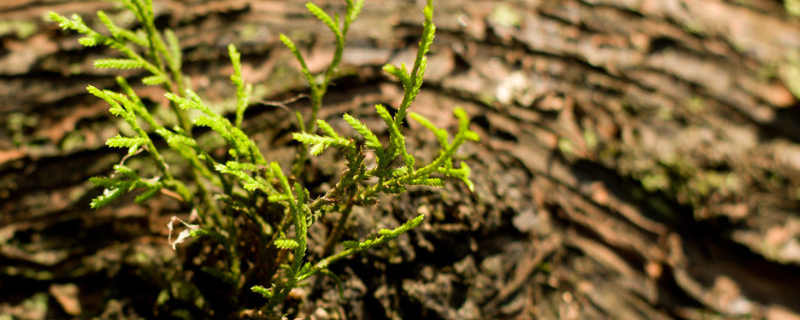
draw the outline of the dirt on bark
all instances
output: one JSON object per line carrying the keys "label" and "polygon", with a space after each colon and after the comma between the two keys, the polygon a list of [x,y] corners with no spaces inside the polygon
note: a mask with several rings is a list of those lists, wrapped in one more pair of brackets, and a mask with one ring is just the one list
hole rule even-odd
{"label": "dirt on bark", "polygon": [[[412,109],[452,132],[457,128],[451,111],[458,105],[467,111],[482,142],[464,145],[458,155],[473,169],[474,193],[455,180],[442,189],[417,188],[397,198],[383,197],[376,207],[355,209],[346,235],[356,240],[424,213],[424,225],[384,247],[350,258],[330,267],[345,283],[342,298],[331,278],[318,278],[296,291],[286,308],[292,318],[317,319],[800,319],[800,136],[800,18],[791,14],[798,1],[714,0],[623,1],[619,0],[434,1],[437,29],[422,91]],[[87,178],[108,173],[123,154],[105,147],[104,142],[121,130],[104,102],[85,93],[86,84],[113,89],[115,72],[92,69],[92,60],[114,55],[110,50],[80,47],[78,37],[41,18],[48,12],[77,13],[103,30],[92,15],[101,8],[126,27],[135,19],[110,1],[12,1],[0,2],[0,319],[51,319],[226,318],[234,311],[216,308],[212,279],[198,268],[211,243],[198,242],[175,251],[167,244],[167,223],[172,215],[187,217],[190,212],[165,196],[139,206],[127,197],[102,210],[89,210],[89,200],[100,193]],[[234,42],[243,54],[243,73],[258,100],[285,100],[307,91],[292,54],[282,46],[277,34],[285,33],[299,45],[312,71],[323,70],[333,54],[333,36],[303,6],[304,1],[155,1],[157,24],[177,30],[193,87],[215,109],[231,112],[236,104],[226,46]],[[350,32],[340,77],[331,89],[319,114],[339,132],[349,132],[341,116],[346,112],[362,120],[377,133],[385,133],[373,105],[398,106],[403,90],[380,69],[386,63],[412,62],[421,28],[421,1],[369,1]],[[285,109],[256,104],[248,110],[245,127],[268,158],[285,164],[292,160],[293,110],[309,111],[307,100],[298,100]],[[435,157],[437,138],[413,122],[406,127],[409,149],[423,161]],[[324,192],[341,170],[332,152],[312,160],[313,171],[306,176]],[[314,260],[336,218],[334,214],[310,229],[310,258]],[[157,104],[165,101],[162,90],[138,85],[139,96]],[[343,12],[344,1],[317,0],[326,11]],[[147,164],[126,161],[151,177]],[[220,146],[211,135],[203,135],[207,146]],[[243,305],[264,303],[255,293]],[[136,70],[124,76],[142,77]]]}

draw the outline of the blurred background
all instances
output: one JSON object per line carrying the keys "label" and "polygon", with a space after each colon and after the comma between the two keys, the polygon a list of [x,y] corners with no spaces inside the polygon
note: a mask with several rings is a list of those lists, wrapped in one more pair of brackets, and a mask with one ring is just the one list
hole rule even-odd
{"label": "blurred background", "polygon": [[[458,154],[473,169],[474,193],[455,180],[442,189],[419,188],[397,198],[383,197],[376,207],[356,210],[347,231],[351,237],[364,238],[377,229],[425,212],[425,224],[397,243],[346,260],[332,267],[347,286],[343,299],[330,279],[322,279],[298,292],[295,317],[312,319],[800,319],[800,0],[583,0],[470,1],[436,0],[434,20],[438,28],[423,89],[412,109],[454,132],[453,107],[463,106],[483,141],[465,145]],[[60,30],[45,13],[79,14],[98,30],[106,31],[93,14],[102,8],[121,26],[134,27],[135,18],[114,2],[13,0],[0,2],[0,319],[161,319],[223,318],[227,315],[203,313],[215,304],[199,268],[202,246],[170,249],[166,225],[171,216],[188,217],[188,209],[161,195],[140,206],[128,196],[101,210],[89,210],[89,201],[102,192],[87,181],[90,176],[107,175],[125,152],[105,147],[104,140],[126,130],[104,102],[86,93],[87,84],[114,89],[116,75],[139,79],[142,73],[93,70],[92,60],[116,56],[110,49],[80,47],[77,34]],[[155,0],[157,25],[174,29],[184,50],[184,68],[195,90],[215,109],[232,114],[236,103],[226,46],[233,42],[242,53],[244,78],[254,84],[254,98],[278,101],[295,97],[307,90],[294,58],[277,38],[281,32],[296,41],[313,71],[323,70],[333,55],[333,36],[304,8],[304,1]],[[334,82],[319,116],[343,129],[342,113],[349,112],[380,132],[380,122],[372,107],[376,103],[397,107],[403,90],[380,69],[386,63],[413,62],[422,22],[423,1],[372,0],[351,28],[339,79]],[[270,159],[289,161],[293,156],[294,109],[308,113],[308,100],[300,100],[283,109],[254,103],[248,111],[245,127]],[[435,157],[436,138],[412,122],[407,129],[410,146],[421,159]],[[314,160],[312,176],[322,185],[334,182],[340,171],[333,153]],[[136,85],[138,94],[160,110],[165,101],[162,89]],[[324,220],[312,229],[311,243],[322,242],[334,220]],[[327,12],[344,12],[344,1],[315,0]],[[126,163],[152,177],[154,169],[133,157]],[[207,138],[209,149],[220,148],[218,139]]]}

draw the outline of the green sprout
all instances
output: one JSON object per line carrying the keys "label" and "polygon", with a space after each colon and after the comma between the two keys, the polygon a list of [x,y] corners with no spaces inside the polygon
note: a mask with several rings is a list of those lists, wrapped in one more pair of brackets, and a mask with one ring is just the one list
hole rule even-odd
{"label": "green sprout", "polygon": [[[117,77],[120,92],[88,86],[88,91],[108,103],[112,114],[122,119],[135,132],[134,136],[117,135],[106,142],[109,147],[127,149],[127,158],[147,154],[159,170],[155,177],[143,177],[122,161],[109,177],[95,177],[90,180],[105,191],[91,202],[92,208],[102,208],[127,192],[137,192],[136,202],[141,203],[160,193],[167,194],[180,201],[194,212],[188,223],[174,217],[169,224],[169,242],[173,247],[195,237],[208,236],[220,244],[227,256],[224,266],[209,264],[201,269],[232,287],[234,304],[246,283],[265,283],[248,288],[265,299],[263,306],[254,313],[270,319],[280,319],[282,304],[291,290],[318,273],[330,276],[338,283],[342,281],[327,268],[333,263],[354,254],[382,245],[419,225],[425,217],[421,214],[392,230],[382,229],[370,240],[340,242],[344,225],[354,206],[374,206],[379,194],[399,194],[414,186],[443,187],[445,177],[461,179],[471,191],[470,168],[464,163],[454,166],[455,151],[468,140],[478,141],[478,135],[469,129],[469,116],[458,107],[454,113],[459,122],[458,131],[453,137],[410,109],[422,86],[427,63],[426,56],[434,39],[433,2],[429,0],[424,10],[424,27],[413,67],[386,65],[383,69],[401,83],[405,92],[397,113],[392,116],[383,105],[376,105],[375,110],[388,129],[388,143],[382,143],[376,134],[361,121],[347,114],[342,116],[354,132],[336,132],[331,125],[317,116],[330,83],[337,75],[349,29],[363,8],[364,0],[347,0],[344,16],[330,15],[311,2],[306,5],[310,13],[326,25],[335,36],[336,51],[330,64],[319,76],[310,72],[301,53],[290,39],[281,33],[280,38],[296,59],[308,83],[311,112],[305,118],[297,112],[298,131],[292,137],[301,143],[289,177],[278,163],[265,158],[255,143],[242,129],[245,111],[250,104],[253,88],[242,76],[241,55],[233,44],[227,48],[234,71],[230,78],[236,89],[236,109],[233,123],[224,115],[215,112],[186,84],[178,38],[171,30],[160,31],[155,28],[152,0],[118,0],[139,19],[141,26],[137,31],[120,28],[101,10],[96,14],[108,31],[101,33],[91,28],[76,14],[70,19],[53,12],[48,15],[62,27],[82,34],[81,44],[88,47],[102,45],[118,50],[122,58],[95,60],[94,67],[102,69],[139,69],[148,74],[140,81],[145,85],[162,87],[179,124],[170,128],[163,126],[167,121],[153,115],[123,77]],[[333,148],[345,159],[346,168],[335,185],[325,194],[314,196],[297,179],[308,167],[308,157],[318,155]],[[407,148],[401,128],[407,116],[433,132],[441,147],[438,156],[428,164],[420,163]],[[306,257],[308,228],[329,212],[342,212],[326,243],[323,257],[316,261]],[[207,127],[225,141],[227,157],[212,157],[208,148],[198,141],[193,132],[194,127]],[[151,137],[161,137],[189,166],[186,176],[175,176]],[[254,273],[243,271],[253,266],[273,267],[266,278],[256,278]],[[259,240],[257,255],[246,255],[242,243]],[[179,220],[185,228],[173,241],[173,223]],[[366,152],[375,153],[374,162],[367,161]],[[201,114],[190,122],[189,110]],[[339,242],[344,248],[334,253]],[[244,228],[251,222],[256,228]]]}

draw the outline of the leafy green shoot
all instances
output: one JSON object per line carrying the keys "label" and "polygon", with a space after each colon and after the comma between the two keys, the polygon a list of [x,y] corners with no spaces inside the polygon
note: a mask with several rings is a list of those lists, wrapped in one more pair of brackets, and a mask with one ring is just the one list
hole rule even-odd
{"label": "leafy green shoot", "polygon": [[[169,106],[147,105],[124,78],[117,77],[118,91],[87,86],[88,92],[108,103],[111,114],[122,119],[134,134],[127,136],[119,134],[105,141],[109,147],[125,149],[127,154],[108,177],[95,177],[90,180],[104,191],[89,204],[95,209],[107,206],[127,192],[135,192],[135,202],[142,203],[160,194],[175,198],[191,216],[185,221],[173,217],[168,226],[168,241],[175,249],[192,239],[205,237],[201,244],[216,243],[207,256],[217,260],[202,263],[201,269],[231,288],[231,304],[236,305],[247,289],[267,300],[256,312],[274,319],[282,313],[280,308],[292,290],[316,274],[328,275],[336,282],[342,297],[342,280],[328,269],[331,264],[357,253],[380,246],[410,231],[423,222],[424,216],[420,215],[393,229],[382,229],[369,240],[340,242],[347,220],[354,207],[376,205],[379,194],[399,194],[415,186],[444,187],[446,177],[459,179],[472,191],[471,169],[464,162],[454,165],[459,147],[467,141],[478,141],[478,135],[469,129],[469,118],[464,110],[455,107],[454,114],[458,121],[458,131],[451,137],[445,129],[436,127],[425,117],[410,110],[421,89],[427,64],[426,56],[434,40],[433,3],[429,0],[424,10],[423,30],[417,54],[412,67],[385,65],[384,70],[399,81],[404,89],[404,97],[395,115],[379,103],[374,108],[384,127],[379,132],[349,114],[342,115],[347,128],[340,130],[318,116],[325,94],[338,72],[350,27],[363,9],[365,0],[347,0],[344,15],[330,14],[312,3],[305,5],[310,13],[328,27],[335,37],[335,54],[322,74],[311,74],[299,48],[285,34],[279,37],[299,64],[310,90],[311,110],[308,116],[296,111],[299,131],[291,136],[301,144],[290,171],[285,171],[278,162],[266,159],[253,139],[245,133],[245,115],[253,94],[252,84],[245,82],[242,53],[232,44],[227,47],[233,70],[230,80],[236,92],[236,109],[233,115],[220,114],[211,109],[184,81],[181,43],[173,31],[156,29],[152,0],[118,0],[140,21],[138,29],[130,30],[118,26],[106,13],[99,11],[97,17],[106,30],[98,33],[76,15],[68,18],[52,12],[48,16],[62,28],[83,34],[79,41],[83,46],[106,46],[117,51],[120,56],[95,60],[94,67],[100,69],[130,70],[140,76],[142,84],[162,88]],[[330,190],[319,196],[304,188],[309,155],[318,156],[328,149],[342,159],[346,167]],[[402,128],[406,114],[433,133],[441,147],[436,158],[424,164],[408,148]],[[332,211],[340,213],[319,258],[308,257],[308,229]],[[133,167],[123,164],[127,159],[146,154],[159,170],[150,177],[145,177]],[[177,125],[170,124],[151,109],[168,106],[178,121]],[[214,135],[224,150],[215,150],[202,142]],[[182,229],[173,240],[173,224],[176,220],[183,224]],[[166,150],[181,160],[167,163]],[[196,137],[197,127],[208,127],[204,136]],[[190,121],[189,114],[192,110],[200,115]]]}

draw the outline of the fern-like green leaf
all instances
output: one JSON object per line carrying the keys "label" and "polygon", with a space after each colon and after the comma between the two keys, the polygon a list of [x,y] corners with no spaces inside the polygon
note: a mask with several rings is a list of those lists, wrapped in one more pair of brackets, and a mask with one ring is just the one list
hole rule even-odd
{"label": "fern-like green leaf", "polygon": [[[241,78],[241,55],[233,44],[229,44],[228,49],[229,54],[234,72],[233,77],[240,80]],[[235,82],[238,80],[232,80]]]}
{"label": "fern-like green leaf", "polygon": [[[304,59],[299,51],[293,42],[287,37],[283,34],[280,34],[280,39],[295,57],[301,67],[301,71],[304,75],[308,83],[312,88],[316,86],[316,84],[312,74],[310,72]],[[299,123],[303,123],[302,121]]]}
{"label": "fern-like green leaf", "polygon": [[242,184],[243,188],[249,191],[254,191],[259,189],[268,194],[273,190],[262,180],[254,178],[245,172],[243,170],[253,171],[257,171],[258,169],[255,165],[247,163],[241,163],[233,161],[229,161],[225,165],[217,164],[214,168],[221,173],[226,173],[234,175]]}
{"label": "fern-like green leaf", "polygon": [[272,291],[269,289],[264,288],[263,286],[257,285],[250,288],[253,292],[260,294],[266,299],[268,300],[272,299],[273,295]]}
{"label": "fern-like green leaf", "polygon": [[469,123],[469,117],[465,111],[461,108],[460,107],[456,107],[453,112],[456,117],[459,121],[459,133],[463,134],[469,131],[468,129]]}
{"label": "fern-like green leaf", "polygon": [[374,133],[361,122],[348,114],[344,114],[343,119],[360,134],[365,138],[367,147],[377,150],[382,149],[382,145]]}
{"label": "fern-like green leaf", "polygon": [[90,206],[93,209],[98,209],[105,206],[109,203],[117,198],[125,192],[120,188],[108,188],[104,190],[102,195],[95,198],[91,201]]}
{"label": "fern-like green leaf", "polygon": [[118,39],[119,39],[120,32],[118,27],[114,24],[106,14],[104,11],[101,10],[97,12],[97,15],[100,20],[106,27],[113,38]]}
{"label": "fern-like green leaf", "polygon": [[136,60],[128,59],[99,59],[94,61],[94,67],[100,69],[119,69],[123,70],[144,68],[147,64],[145,62]]}
{"label": "fern-like green leaf", "polygon": [[209,117],[205,116],[201,116],[194,120],[194,126],[201,126],[208,127],[210,128],[219,134],[229,142],[233,140],[231,135],[225,127],[226,126],[217,119],[213,119]]}
{"label": "fern-like green leaf", "polygon": [[432,21],[433,9],[433,5],[432,0],[428,0],[427,4],[424,10],[425,20],[423,24],[423,33],[419,45],[419,49],[412,70],[409,74],[409,78],[407,82],[403,82],[405,90],[405,94],[402,102],[395,117],[395,121],[398,126],[403,122],[409,108],[416,97],[421,87],[427,64],[426,56],[434,39],[435,31],[435,26]]}
{"label": "fern-like green leaf", "polygon": [[297,132],[292,134],[293,138],[294,139],[304,144],[312,145],[310,152],[314,155],[318,155],[322,153],[326,148],[330,146],[334,146],[342,148],[350,148],[353,146],[351,141],[342,138],[337,135],[337,138],[320,136],[303,132]]}
{"label": "fern-like green leaf", "polygon": [[345,21],[348,26],[351,23],[357,18],[361,11],[366,0],[357,0],[354,2],[351,0],[347,0],[347,7]]}
{"label": "fern-like green leaf", "polygon": [[196,102],[179,96],[173,93],[169,92],[165,94],[165,97],[176,104],[180,108],[183,110],[194,109],[202,109],[202,105]]}
{"label": "fern-like green leaf", "polygon": [[177,37],[174,32],[170,29],[166,29],[164,33],[166,38],[169,51],[169,58],[168,62],[170,69],[176,72],[180,72],[182,65],[182,52],[179,41]]}
{"label": "fern-like green leaf", "polygon": [[59,27],[64,30],[71,29],[75,29],[74,24],[74,22],[65,17],[60,15],[55,12],[52,11],[48,12],[48,17],[52,20],[58,23]]}
{"label": "fern-like green leaf", "polygon": [[470,191],[474,191],[474,184],[469,180],[471,173],[471,169],[463,160],[460,164],[460,168],[456,169],[451,168],[446,170],[442,172],[443,174],[457,178],[463,181],[467,186]]}
{"label": "fern-like green leaf", "polygon": [[80,16],[76,14],[72,15],[72,20],[69,19],[54,12],[49,12],[50,19],[59,23],[59,27],[65,30],[70,29],[80,33],[85,36],[79,39],[79,43],[85,46],[90,47],[107,42],[108,38],[96,32],[87,26],[83,21]]}
{"label": "fern-like green leaf", "polygon": [[106,145],[110,147],[129,148],[128,154],[130,155],[134,154],[139,147],[145,145],[149,142],[149,138],[145,137],[141,137],[131,138],[123,137],[118,134],[116,137],[110,138],[106,141]]}
{"label": "fern-like green leaf", "polygon": [[441,179],[437,178],[421,178],[419,179],[414,179],[409,181],[408,184],[411,185],[422,185],[427,186],[438,187],[440,188],[444,186],[444,182]]}
{"label": "fern-like green leaf", "polygon": [[169,81],[169,79],[166,75],[160,74],[159,75],[155,75],[146,77],[142,79],[142,83],[146,85],[153,86],[160,85]]}
{"label": "fern-like green leaf", "polygon": [[90,182],[97,186],[108,188],[114,187],[119,185],[121,182],[119,179],[102,177],[90,177]]}
{"label": "fern-like green leaf", "polygon": [[424,215],[420,215],[406,222],[402,225],[392,230],[383,229],[378,232],[381,236],[373,240],[366,240],[362,242],[350,241],[344,241],[343,244],[346,250],[362,251],[385,243],[419,225],[424,218]]}
{"label": "fern-like green leaf", "polygon": [[145,18],[141,10],[141,5],[138,6],[133,3],[133,1],[139,2],[141,0],[119,0],[128,11],[132,12],[136,17],[136,19],[140,22],[144,22]]}
{"label": "fern-like green leaf", "polygon": [[290,239],[277,239],[279,240],[275,240],[275,246],[279,249],[284,249],[293,250],[299,246],[299,245],[296,240]]}
{"label": "fern-like green leaf", "polygon": [[376,111],[381,118],[387,125],[391,127],[394,126],[393,121],[391,115],[385,107],[380,104],[375,104]]}
{"label": "fern-like green leaf", "polygon": [[390,64],[385,64],[383,70],[393,76],[402,83],[404,87],[410,87],[409,82],[409,78],[407,72],[404,65],[402,69]]}
{"label": "fern-like green leaf", "polygon": [[242,77],[241,66],[241,54],[237,51],[235,46],[231,44],[228,49],[234,71],[234,75],[231,75],[231,81],[236,87],[237,103],[235,123],[235,128],[241,128],[242,123],[245,110],[248,107],[250,95],[252,91],[252,86],[245,83]]}
{"label": "fern-like green leaf", "polygon": [[236,170],[242,170],[251,171],[255,172],[260,170],[259,169],[257,165],[251,163],[247,163],[232,161],[228,161],[225,166],[229,169]]}
{"label": "fern-like green leaf", "polygon": [[284,190],[283,194],[289,198],[291,203],[293,202],[294,196],[292,192],[287,178],[283,173],[282,169],[278,163],[273,161],[269,164],[274,175],[280,182],[281,186]]}
{"label": "fern-like green leaf", "polygon": [[433,132],[436,137],[442,148],[446,148],[448,145],[447,139],[448,139],[446,130],[437,128],[436,126],[431,123],[428,119],[421,115],[414,112],[410,112],[410,117],[428,129]]}
{"label": "fern-like green leaf", "polygon": [[395,185],[387,185],[382,188],[381,191],[387,194],[399,194],[403,193],[407,191],[406,187],[402,185],[397,184]]}
{"label": "fern-like green leaf", "polygon": [[278,194],[274,195],[269,195],[268,197],[268,201],[272,203],[277,203],[291,200],[291,197],[289,197],[283,194]]}
{"label": "fern-like green leaf", "polygon": [[124,165],[118,164],[113,166],[113,168],[115,172],[120,174],[131,179],[138,179],[138,175],[129,167]]}
{"label": "fern-like green leaf", "polygon": [[424,74],[427,68],[427,57],[423,56],[420,59],[417,70],[417,73],[414,79],[415,81],[410,99],[411,101],[415,100],[417,94],[418,94],[423,83]]}
{"label": "fern-like green leaf", "polygon": [[424,215],[420,215],[415,218],[410,220],[409,220],[399,227],[394,229],[389,233],[384,235],[395,237],[412,229],[416,227],[423,221],[424,217]]}
{"label": "fern-like green leaf", "polygon": [[328,26],[331,31],[335,34],[338,39],[342,36],[338,26],[331,17],[315,4],[309,2],[305,5],[311,13],[321,21]]}
{"label": "fern-like green leaf", "polygon": [[465,134],[465,138],[470,141],[477,142],[481,141],[480,140],[480,137],[476,132],[472,131],[467,131]]}
{"label": "fern-like green leaf", "polygon": [[130,148],[138,147],[147,143],[148,138],[139,137],[135,138],[129,138],[120,136],[118,133],[116,137],[110,138],[106,141],[106,145],[113,147],[117,147],[121,148],[125,147]]}
{"label": "fern-like green leaf", "polygon": [[314,144],[309,150],[309,151],[312,155],[317,156],[321,154],[325,150],[327,146],[324,144]]}
{"label": "fern-like green leaf", "polygon": [[170,92],[166,93],[165,97],[177,105],[180,109],[184,110],[193,109],[201,111],[205,116],[196,118],[194,124],[197,126],[204,126],[212,128],[225,138],[229,143],[233,139],[229,132],[229,121],[216,113],[203,103],[199,96],[193,91],[188,88],[185,92],[187,98],[182,97]]}
{"label": "fern-like green leaf", "polygon": [[143,203],[148,200],[154,196],[159,192],[161,188],[155,187],[149,189],[143,193],[137,196],[134,201],[139,204]]}
{"label": "fern-like green leaf", "polygon": [[375,106],[379,115],[384,121],[388,127],[390,135],[390,141],[396,153],[402,156],[405,163],[408,168],[413,170],[415,162],[414,157],[407,152],[404,137],[398,127],[386,108],[379,104]]}
{"label": "fern-like green leaf", "polygon": [[395,177],[399,177],[407,175],[409,171],[408,167],[404,167],[406,166],[392,170],[391,172],[391,176],[397,178]]}
{"label": "fern-like green leaf", "polygon": [[176,148],[182,146],[187,146],[191,148],[195,148],[198,147],[196,140],[192,138],[185,136],[181,134],[177,134],[164,128],[156,129],[156,133],[163,137],[171,147]]}
{"label": "fern-like green leaf", "polygon": [[110,107],[109,111],[114,115],[123,118],[127,122],[134,119],[135,115],[121,105],[111,96],[109,91],[103,91],[93,86],[87,86],[87,91],[109,103]]}
{"label": "fern-like green leaf", "polygon": [[345,249],[351,249],[358,248],[359,246],[359,242],[350,240],[347,240],[342,243]]}
{"label": "fern-like green leaf", "polygon": [[96,46],[100,43],[102,38],[98,37],[94,35],[89,35],[91,36],[85,36],[80,38],[78,41],[80,44],[86,47],[92,47]]}
{"label": "fern-like green leaf", "polygon": [[91,85],[87,85],[87,91],[92,94],[104,100],[108,103],[113,107],[115,106],[121,109],[121,106],[113,99],[109,96],[103,91]]}
{"label": "fern-like green leaf", "polygon": [[133,43],[141,47],[149,47],[149,40],[140,28],[136,33],[126,29],[118,29],[120,38]]}
{"label": "fern-like green leaf", "polygon": [[317,119],[317,123],[320,129],[327,135],[335,140],[338,140],[342,138],[333,130],[333,129],[327,122],[321,119]]}

